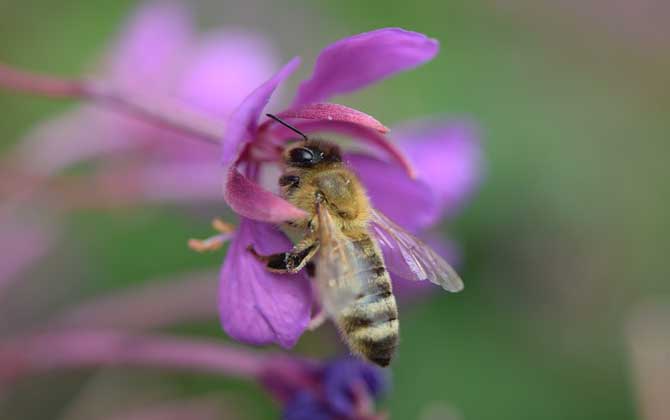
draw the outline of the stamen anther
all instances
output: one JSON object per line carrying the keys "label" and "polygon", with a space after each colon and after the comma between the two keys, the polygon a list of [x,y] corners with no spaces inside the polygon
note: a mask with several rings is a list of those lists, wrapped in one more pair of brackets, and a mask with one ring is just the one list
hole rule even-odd
{"label": "stamen anther", "polygon": [[229,240],[230,240],[235,230],[235,226],[225,222],[220,219],[216,218],[212,220],[212,228],[220,233],[219,234],[203,239],[189,239],[188,244],[189,248],[197,252],[208,252],[218,250]]}
{"label": "stamen anther", "polygon": [[188,244],[189,248],[195,251],[200,253],[213,251],[220,249],[226,241],[227,241],[228,237],[223,235],[217,235],[210,237],[203,240],[195,239],[189,239]]}
{"label": "stamen anther", "polygon": [[235,230],[235,226],[231,224],[227,223],[222,220],[218,218],[216,218],[212,220],[212,225],[213,229],[221,233],[227,234],[231,233]]}

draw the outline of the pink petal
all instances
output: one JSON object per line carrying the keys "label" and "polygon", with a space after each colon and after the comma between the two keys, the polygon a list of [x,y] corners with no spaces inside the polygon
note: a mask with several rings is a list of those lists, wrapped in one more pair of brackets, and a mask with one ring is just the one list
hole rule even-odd
{"label": "pink petal", "polygon": [[233,113],[228,121],[224,138],[222,154],[222,161],[225,167],[229,166],[237,160],[245,145],[255,138],[258,125],[258,119],[278,85],[295,71],[299,65],[300,61],[299,57],[295,57],[270,79],[261,85],[248,96]]}
{"label": "pink petal", "polygon": [[237,234],[231,245],[222,269],[219,296],[219,309],[223,328],[226,333],[237,340],[252,344],[262,344],[277,343],[286,348],[292,347],[307,327],[311,311],[311,292],[308,280],[303,273],[292,275],[281,275],[268,272],[247,249],[251,244],[258,252],[265,255],[285,251],[291,248],[291,242],[274,226],[242,218]]}
{"label": "pink petal", "polygon": [[[369,144],[377,150],[381,151],[391,159],[411,177],[415,177],[415,172],[413,167],[409,160],[399,148],[378,132],[357,124],[339,121],[318,120],[320,121],[296,122],[294,124],[297,128],[306,133],[323,132],[331,132],[345,135]],[[293,139],[297,136],[294,132],[277,124],[273,128],[273,136],[281,140],[288,140]]]}
{"label": "pink petal", "polygon": [[180,95],[184,100],[195,107],[216,117],[227,118],[248,94],[271,76],[278,63],[275,52],[265,39],[249,33],[225,31],[219,31],[209,35],[200,42],[198,47],[188,59],[188,66],[184,72]]}
{"label": "pink petal", "polygon": [[412,179],[397,165],[363,154],[352,153],[345,156],[345,161],[358,176],[365,187],[374,207],[378,209],[398,224],[409,231],[416,232],[435,223],[440,214],[440,207],[437,197],[427,184],[422,181]]}
{"label": "pink petal", "polygon": [[214,158],[209,162],[200,162],[188,163],[174,162],[150,164],[143,165],[132,172],[127,172],[125,182],[131,182],[141,189],[142,197],[148,200],[190,203],[194,201],[220,201],[223,188],[223,175],[221,166]]}
{"label": "pink petal", "polygon": [[90,367],[113,367],[158,368],[164,371],[167,369],[214,374],[220,374],[230,377],[249,378],[260,374],[264,367],[264,359],[259,355],[249,351],[223,345],[217,340],[200,340],[181,338],[174,336],[142,335],[99,329],[73,329],[60,331],[55,330],[34,334],[27,333],[14,337],[0,339],[0,377],[5,385],[5,380],[16,380],[23,376],[39,374],[61,369],[70,369]]}
{"label": "pink petal", "polygon": [[0,297],[14,282],[18,280],[19,275],[47,253],[54,240],[55,233],[53,229],[43,228],[39,226],[27,224],[11,216],[5,217],[0,222],[0,247],[3,251],[3,255],[0,261]]}
{"label": "pink petal", "polygon": [[176,2],[157,0],[143,5],[127,23],[121,32],[121,37],[108,58],[108,77],[119,86],[130,91],[141,88],[144,93],[149,88],[163,89],[174,82],[175,73],[184,53],[189,47],[192,40],[192,30],[189,13],[185,8]]}
{"label": "pink petal", "polygon": [[386,28],[349,37],[336,42],[323,50],[317,59],[312,78],[301,83],[293,103],[294,107],[306,104],[326,101],[334,95],[348,93],[386,78],[396,73],[414,68],[430,60],[437,54],[439,47],[438,42],[422,34],[397,28]]}
{"label": "pink petal", "polygon": [[383,133],[386,133],[390,130],[373,117],[362,112],[342,105],[331,103],[314,103],[290,110],[282,112],[277,116],[284,119],[293,118],[317,120],[336,121],[352,123]]}
{"label": "pink petal", "polygon": [[260,221],[279,224],[286,221],[303,218],[307,215],[303,210],[299,209],[276,195],[266,190],[240,173],[236,167],[231,167],[228,172],[224,196],[226,203],[237,213],[250,219]]}
{"label": "pink petal", "polygon": [[[142,132],[137,123],[129,118],[112,112],[89,107],[81,107],[57,117],[46,121],[36,126],[22,141],[18,148],[20,163],[23,167],[40,174],[51,175],[79,162],[140,147],[143,146],[136,135]],[[90,135],[96,133],[95,137]]]}
{"label": "pink petal", "polygon": [[462,206],[476,189],[482,178],[483,164],[482,152],[477,129],[473,124],[461,121],[424,121],[413,122],[400,128],[394,129],[393,134],[399,145],[410,159],[417,172],[418,177],[429,186],[438,196],[442,210],[452,214]]}

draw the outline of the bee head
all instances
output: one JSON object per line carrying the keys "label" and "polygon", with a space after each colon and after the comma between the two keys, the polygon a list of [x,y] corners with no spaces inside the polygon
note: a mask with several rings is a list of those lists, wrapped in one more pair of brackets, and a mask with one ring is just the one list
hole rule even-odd
{"label": "bee head", "polygon": [[342,161],[340,152],[337,146],[328,142],[311,140],[302,132],[277,116],[270,114],[265,114],[270,118],[283,125],[301,136],[305,141],[295,144],[286,148],[284,154],[284,161],[288,166],[299,167],[312,167],[321,163],[336,163]]}
{"label": "bee head", "polygon": [[284,160],[287,166],[298,167],[302,168],[315,166],[322,163],[337,163],[342,161],[339,148],[335,145],[326,141],[312,140],[293,144],[286,148],[284,152]]}

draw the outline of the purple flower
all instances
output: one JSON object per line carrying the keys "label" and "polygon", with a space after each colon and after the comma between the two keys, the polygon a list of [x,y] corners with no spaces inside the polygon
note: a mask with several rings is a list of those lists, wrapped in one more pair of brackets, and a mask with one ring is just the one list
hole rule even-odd
{"label": "purple flower", "polygon": [[[402,71],[414,68],[433,58],[438,50],[438,42],[421,34],[391,27],[357,35],[339,41],[324,49],[317,59],[312,77],[300,84],[291,107],[276,113],[304,132],[327,131],[346,135],[368,146],[368,154],[347,154],[348,163],[361,178],[375,206],[388,214],[408,230],[419,232],[436,223],[443,214],[458,207],[475,185],[479,171],[479,148],[471,128],[463,123],[441,121],[418,123],[416,128],[403,130],[394,144],[383,135],[389,130],[369,115],[342,105],[322,102],[335,95],[354,91]],[[238,340],[254,344],[278,343],[286,348],[295,343],[308,324],[312,295],[306,279],[299,275],[292,278],[271,274],[246,252],[248,246],[262,247],[269,240],[268,251],[276,252],[290,249],[290,243],[270,225],[306,216],[304,212],[260,185],[265,169],[279,161],[283,143],[295,137],[295,133],[271,120],[259,121],[276,88],[295,71],[300,59],[294,58],[270,79],[255,89],[238,107],[229,118],[223,144],[222,159],[226,173],[224,198],[231,208],[241,216],[241,229],[234,238],[221,275],[219,309],[224,330]],[[386,264],[394,263],[391,257]]]}
{"label": "purple flower", "polygon": [[[187,110],[205,115],[221,122],[220,131],[224,132],[224,121],[251,90],[268,77],[276,66],[275,53],[266,40],[256,35],[236,30],[217,30],[201,35],[195,32],[188,11],[176,1],[153,1],[145,4],[125,23],[118,38],[104,55],[96,77],[120,92],[160,104],[177,102],[188,106]],[[126,174],[117,178],[119,184],[127,183],[131,178],[133,187],[144,197],[151,199],[190,201],[194,199],[219,200],[221,188],[220,165],[215,145],[180,139],[174,131],[151,124],[138,117],[91,105],[84,105],[44,123],[32,131],[22,143],[18,152],[23,168],[36,173],[51,175],[81,161],[103,157],[107,159],[105,172]],[[129,159],[129,153],[142,152]]]}
{"label": "purple flower", "polygon": [[304,420],[321,419],[325,420],[342,419],[368,419],[379,418],[374,416],[374,402],[387,392],[388,379],[381,369],[353,358],[337,359],[324,364],[316,364],[295,359],[278,358],[263,371],[261,380],[265,386],[284,406],[282,420]]}

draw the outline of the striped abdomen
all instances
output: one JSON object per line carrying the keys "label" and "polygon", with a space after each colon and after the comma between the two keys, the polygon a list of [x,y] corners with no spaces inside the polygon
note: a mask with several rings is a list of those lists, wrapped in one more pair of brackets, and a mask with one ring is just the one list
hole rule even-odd
{"label": "striped abdomen", "polygon": [[369,277],[368,288],[362,292],[356,300],[342,311],[337,321],[341,331],[347,340],[351,349],[370,361],[381,366],[388,366],[397,347],[399,334],[398,313],[395,299],[392,293],[391,280],[383,262],[382,254],[377,244],[367,236],[353,243],[364,260]]}

